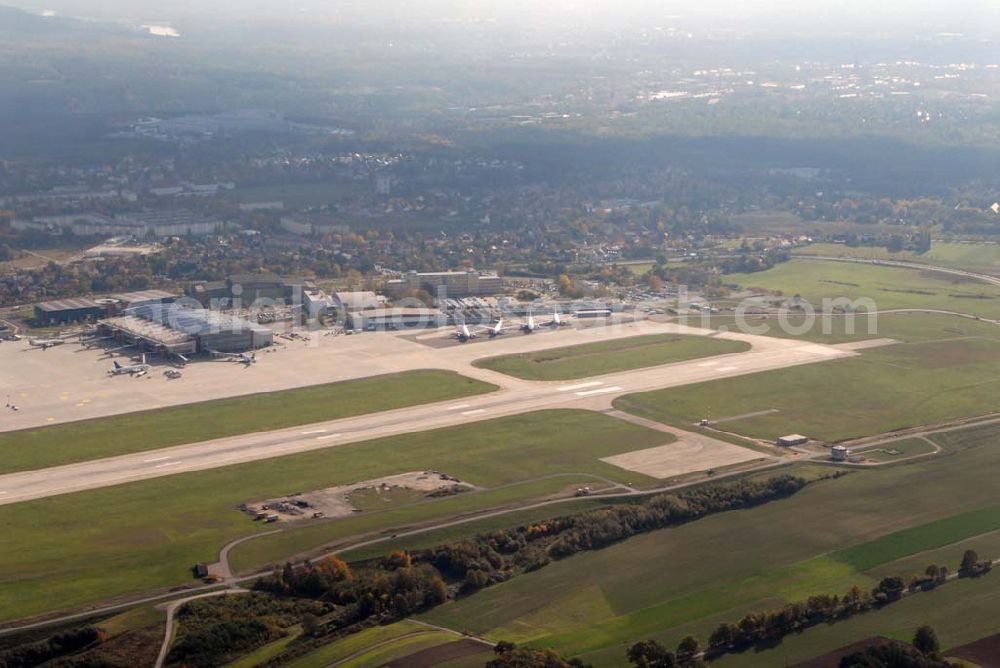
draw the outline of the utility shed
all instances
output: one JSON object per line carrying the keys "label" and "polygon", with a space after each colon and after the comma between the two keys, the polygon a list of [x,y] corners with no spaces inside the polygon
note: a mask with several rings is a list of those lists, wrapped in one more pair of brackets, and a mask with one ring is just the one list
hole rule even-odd
{"label": "utility shed", "polygon": [[779,437],[776,442],[780,446],[788,447],[805,444],[809,439],[808,437],[800,434],[791,434],[785,436]]}

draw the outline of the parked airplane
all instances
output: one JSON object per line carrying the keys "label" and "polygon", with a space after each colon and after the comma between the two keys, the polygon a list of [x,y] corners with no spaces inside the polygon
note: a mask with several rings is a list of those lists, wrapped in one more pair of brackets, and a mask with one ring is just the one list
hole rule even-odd
{"label": "parked airplane", "polygon": [[108,373],[113,376],[128,374],[137,377],[147,374],[151,366],[146,363],[146,357],[143,353],[141,363],[128,365],[122,365],[115,360],[114,366]]}
{"label": "parked airplane", "polygon": [[468,327],[465,323],[462,323],[452,336],[462,343],[466,342],[472,339],[477,338],[477,334],[470,331]]}
{"label": "parked airplane", "polygon": [[463,343],[476,338],[484,334],[490,338],[494,338],[505,333],[504,323],[502,317],[496,324],[479,328],[475,330],[471,330],[465,323],[461,324],[457,330],[452,333],[452,337],[457,339]]}
{"label": "parked airplane", "polygon": [[242,353],[227,353],[215,351],[210,351],[213,356],[248,366],[256,362],[255,352],[250,354]]}
{"label": "parked airplane", "polygon": [[503,319],[501,318],[495,325],[487,328],[487,333],[490,338],[494,338],[497,336],[504,334]]}
{"label": "parked airplane", "polygon": [[31,347],[41,347],[44,351],[51,347],[62,345],[65,343],[65,340],[60,338],[49,338],[45,339],[39,338],[32,338],[28,340]]}
{"label": "parked airplane", "polygon": [[525,322],[521,325],[521,329],[523,333],[528,334],[533,333],[537,329],[537,325],[534,319],[533,314],[529,313]]}
{"label": "parked airplane", "polygon": [[568,325],[569,323],[562,320],[561,315],[559,311],[555,311],[553,314],[553,318],[548,324],[553,327],[560,327]]}

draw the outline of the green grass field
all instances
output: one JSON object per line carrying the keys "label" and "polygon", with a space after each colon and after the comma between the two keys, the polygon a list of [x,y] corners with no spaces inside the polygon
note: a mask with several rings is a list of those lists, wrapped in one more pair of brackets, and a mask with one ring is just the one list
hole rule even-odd
{"label": "green grass field", "polygon": [[323,668],[365,650],[374,645],[428,631],[429,627],[410,620],[403,620],[389,625],[372,627],[350,635],[321,647],[300,658],[289,663],[287,668]]}
{"label": "green grass field", "polygon": [[930,454],[935,450],[932,444],[921,438],[912,438],[896,441],[879,447],[852,451],[852,453],[862,455],[869,461],[879,463],[887,463],[899,461],[918,455]]}
{"label": "green grass field", "polygon": [[494,391],[497,387],[447,371],[423,370],[244,396],[18,431],[0,433],[0,473],[35,469],[260,431],[265,431],[475,395]]}
{"label": "green grass field", "polygon": [[548,496],[597,476],[640,485],[652,483],[652,479],[602,463],[598,458],[670,442],[671,436],[597,413],[569,410],[540,412],[360,443],[230,467],[190,473],[0,507],[0,524],[5,544],[17,548],[0,551],[0,618],[9,619],[106,599],[121,594],[190,582],[190,567],[197,561],[214,562],[225,541],[266,529],[235,509],[241,502],[355,482],[408,471],[438,469],[488,489],[376,513],[361,513],[336,521],[312,525],[242,544],[232,557],[242,566],[265,564],[346,535],[411,524],[472,510]]}
{"label": "green grass field", "polygon": [[[942,551],[936,562],[956,567],[965,546],[1000,545],[994,526],[1000,491],[992,482],[994,467],[1000,464],[1000,451],[990,446],[1000,434],[1000,427],[980,428],[938,458],[894,467],[862,470],[808,487],[794,497],[749,510],[719,514],[679,527],[642,535],[602,550],[580,554],[426,613],[427,621],[485,634],[490,640],[509,639],[557,649],[600,666],[621,666],[627,644],[649,637],[673,646],[688,632],[704,638],[722,621],[736,621],[746,612],[770,608],[817,593],[841,593],[854,584],[871,587],[886,567],[907,576],[934,560],[926,550]],[[957,583],[839,625],[819,627],[789,639],[773,651],[724,659],[725,665],[784,665],[786,647],[791,657],[801,660],[877,633],[909,636],[922,616],[942,620],[943,642],[956,644],[1000,630],[995,612],[1000,602],[1000,580],[991,575],[976,583]],[[966,626],[953,622],[961,599],[967,597],[976,613]],[[900,566],[901,553],[919,553],[915,564]],[[942,548],[944,541],[962,540]]]}
{"label": "green grass field", "polygon": [[524,379],[542,381],[569,380],[729,353],[743,352],[750,349],[750,345],[744,342],[694,336],[666,334],[654,334],[627,338],[489,358],[477,361],[475,365]]}
{"label": "green grass field", "polygon": [[775,410],[755,417],[727,421],[719,426],[727,431],[771,440],[783,434],[798,433],[830,442],[992,412],[998,408],[994,397],[1000,396],[1000,339],[970,338],[884,346],[863,351],[859,356],[675,388],[631,395],[615,400],[617,408],[672,424],[689,425],[706,416],[715,419]]}
{"label": "green grass field", "polygon": [[[781,291],[787,298],[799,295],[820,312],[823,298],[871,299],[878,310],[909,308],[927,308],[968,313],[989,318],[1000,318],[1000,287],[971,279],[923,270],[831,261],[799,260],[792,259],[764,272],[726,275],[723,280],[748,288],[755,287]],[[870,305],[863,310],[873,310]]]}
{"label": "green grass field", "polygon": [[715,315],[704,320],[699,316],[689,318],[687,322],[692,326],[739,331],[745,326],[747,333],[833,344],[879,338],[889,338],[912,343],[960,338],[979,337],[1000,339],[1000,326],[987,322],[953,315],[921,313],[887,313],[872,315],[865,314],[817,316],[810,321],[798,314],[790,314],[786,320],[792,329],[786,330],[776,316],[746,315],[741,323],[731,314]]}
{"label": "green grass field", "polygon": [[843,244],[819,243],[795,249],[792,255],[804,255],[918,262],[937,266],[960,269],[984,273],[1000,273],[1000,244],[934,242],[928,252],[922,254],[909,251],[891,253],[884,247],[849,247]]}
{"label": "green grass field", "polygon": [[637,276],[641,276],[649,272],[654,266],[654,262],[645,262],[641,263],[633,263],[620,265],[627,268],[629,272]]}

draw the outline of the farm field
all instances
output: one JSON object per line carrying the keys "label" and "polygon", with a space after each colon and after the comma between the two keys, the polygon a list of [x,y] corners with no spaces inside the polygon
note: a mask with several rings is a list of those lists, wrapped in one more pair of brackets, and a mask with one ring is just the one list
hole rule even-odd
{"label": "farm field", "polygon": [[233,662],[228,664],[227,668],[254,668],[276,656],[286,649],[287,647],[301,635],[301,628],[297,626],[292,629],[286,636],[265,645]]}
{"label": "farm field", "polygon": [[929,563],[953,565],[967,549],[972,549],[982,556],[994,557],[1000,553],[1000,531],[987,531],[940,547],[919,551],[896,560],[877,565],[867,572],[874,577],[879,578],[894,574],[914,574],[923,573]]}
{"label": "farm field", "polygon": [[934,628],[943,648],[952,648],[998,632],[996,611],[1000,605],[1000,580],[994,574],[981,579],[951,582],[937,590],[905,598],[883,609],[832,625],[821,625],[788,637],[776,648],[761,652],[751,652],[725,657],[711,664],[723,668],[752,667],[768,668],[784,664],[787,659],[791,663],[824,654],[854,642],[878,635],[909,642],[918,626],[928,624]]}
{"label": "farm field", "polygon": [[831,442],[978,415],[997,410],[995,398],[1000,392],[1000,339],[970,338],[890,345],[866,350],[857,357],[668,389],[630,395],[615,400],[615,407],[652,419],[679,425],[690,425],[705,417],[716,419],[747,415],[751,417],[725,421],[719,427],[738,434],[770,440],[792,432]]}
{"label": "farm field", "polygon": [[[432,629],[426,626],[410,620],[404,620],[393,624],[369,628],[323,646],[289,663],[287,668],[324,668],[332,663],[342,661],[356,654],[364,653],[366,649],[378,644],[390,642],[425,634]],[[454,640],[455,635],[448,638]]]}
{"label": "farm field", "polygon": [[[244,565],[261,555],[279,560],[291,555],[283,549],[308,549],[348,533],[361,533],[384,526],[406,525],[466,510],[544,497],[598,477],[642,485],[653,481],[601,462],[599,458],[670,442],[672,436],[596,413],[566,410],[538,412],[467,425],[365,442],[225,468],[190,473],[0,507],[0,531],[17,549],[0,552],[0,618],[11,619],[99,600],[131,592],[190,582],[190,567],[196,562],[215,563],[220,548],[229,540],[265,529],[235,508],[243,502],[360,481],[407,471],[435,469],[488,489],[403,507],[385,513],[359,514],[343,520],[309,526],[262,539],[282,538],[258,548],[253,540],[241,546]],[[100,512],[101,523],[91,521],[95,512]]]}
{"label": "farm field", "polygon": [[737,284],[745,288],[755,287],[781,291],[786,298],[799,295],[820,312],[823,298],[845,298],[851,301],[866,298],[874,301],[874,307],[868,306],[862,310],[881,310],[907,308],[927,308],[968,313],[992,319],[1000,318],[1000,286],[985,283],[972,279],[915,269],[831,261],[798,260],[792,259],[766,271],[748,274],[731,274],[724,277],[724,282]]}
{"label": "farm field", "polygon": [[649,272],[654,266],[654,262],[645,262],[641,263],[632,263],[620,265],[627,268],[629,272],[637,276],[643,275]]}
{"label": "farm field", "polygon": [[[598,551],[579,554],[424,614],[429,622],[484,634],[490,640],[508,639],[557,650],[603,667],[621,665],[624,649],[637,639],[654,638],[672,647],[689,632],[703,639],[722,621],[736,621],[749,611],[768,609],[818,593],[842,593],[853,585],[872,587],[884,568],[907,577],[935,559],[955,570],[965,545],[975,545],[978,538],[969,534],[989,529],[1000,493],[990,482],[990,469],[1000,462],[1000,452],[989,446],[1000,432],[1000,428],[980,429],[959,448],[950,448],[942,457],[889,468],[860,470],[838,479],[818,482],[790,498],[753,509],[716,515],[683,526],[643,535]],[[801,660],[878,633],[909,637],[924,616],[939,629],[944,643],[957,644],[996,632],[997,618],[987,612],[1000,604],[1000,581],[991,575],[974,582],[953,583],[841,624],[819,627],[787,640],[773,652],[726,658],[724,665],[784,665],[784,651]],[[956,606],[966,597],[977,618],[962,626]],[[904,551],[914,555],[915,564],[904,564],[899,558]],[[943,546],[941,542],[965,536],[960,543]],[[995,532],[982,534],[996,544]],[[845,558],[854,553],[856,566]]]}
{"label": "farm field", "polygon": [[481,394],[494,391],[496,386],[446,371],[425,370],[311,386],[290,390],[249,395],[25,430],[0,433],[0,473],[30,470],[254,432],[270,430]]}
{"label": "farm field", "polygon": [[[348,636],[321,647],[286,664],[287,668],[323,668],[334,665],[356,668],[377,668],[391,661],[405,661],[420,652],[422,656],[437,654],[446,659],[448,651],[459,643],[465,647],[458,654],[466,654],[465,658],[456,660],[456,665],[481,666],[493,656],[492,648],[461,637],[456,634],[440,630],[409,620],[404,620],[385,626],[376,626]],[[438,661],[432,665],[452,665],[452,662]]]}
{"label": "farm field", "polygon": [[875,540],[864,543],[833,553],[831,557],[846,564],[859,571],[867,571],[882,563],[892,562],[914,553],[952,544],[987,533],[1000,530],[1000,506],[990,505],[932,522],[912,527],[885,535]]}
{"label": "farm field", "polygon": [[933,242],[929,251],[922,254],[910,251],[891,253],[884,247],[849,247],[843,244],[823,243],[813,244],[793,250],[792,255],[802,255],[858,258],[880,260],[892,260],[910,262],[916,262],[989,274],[1000,274],[1000,244],[939,242]]}
{"label": "farm field", "polygon": [[667,334],[654,334],[538,351],[527,353],[488,358],[477,361],[474,365],[524,379],[540,381],[569,380],[723,354],[744,352],[750,349],[750,345],[744,342],[694,336]]}

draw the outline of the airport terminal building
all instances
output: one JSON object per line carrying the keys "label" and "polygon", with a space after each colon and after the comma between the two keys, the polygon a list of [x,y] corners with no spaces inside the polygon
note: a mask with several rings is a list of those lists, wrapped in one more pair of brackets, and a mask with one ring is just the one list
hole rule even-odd
{"label": "airport terminal building", "polygon": [[205,309],[194,309],[173,303],[150,303],[128,309],[121,315],[101,321],[98,326],[101,333],[125,344],[133,344],[141,349],[166,355],[188,355],[206,352],[242,353],[273,345],[273,331],[268,328],[244,319]]}

